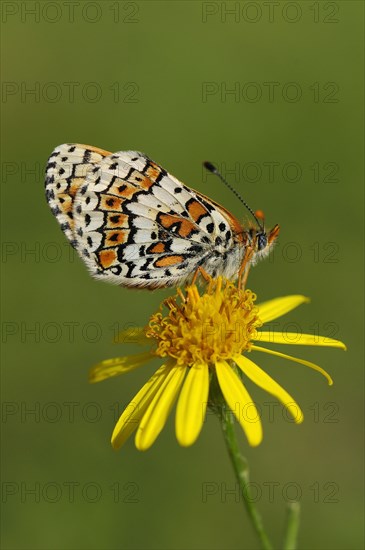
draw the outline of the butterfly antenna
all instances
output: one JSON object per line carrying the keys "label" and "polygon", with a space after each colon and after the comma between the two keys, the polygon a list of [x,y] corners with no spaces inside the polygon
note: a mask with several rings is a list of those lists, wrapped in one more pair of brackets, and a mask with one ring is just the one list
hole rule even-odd
{"label": "butterfly antenna", "polygon": [[241,196],[226,180],[218,170],[213,164],[207,161],[203,163],[203,165],[207,170],[216,175],[220,178],[220,179],[226,186],[240,201],[248,210],[252,215],[256,221],[256,222],[261,230],[264,231],[264,228],[259,221],[254,212],[248,205]]}

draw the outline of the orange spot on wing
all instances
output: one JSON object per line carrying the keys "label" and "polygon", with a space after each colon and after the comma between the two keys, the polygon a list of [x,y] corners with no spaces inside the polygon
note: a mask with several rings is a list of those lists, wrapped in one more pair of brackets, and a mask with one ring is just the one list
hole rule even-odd
{"label": "orange spot on wing", "polygon": [[159,222],[163,227],[167,229],[171,227],[172,225],[178,221],[180,221],[174,216],[172,216],[168,214],[163,214],[159,216]]}
{"label": "orange spot on wing", "polygon": [[113,197],[109,195],[101,195],[101,201],[100,208],[103,210],[108,210],[117,211],[121,210],[121,206],[123,201],[123,199],[115,197]]}
{"label": "orange spot on wing", "polygon": [[193,201],[189,203],[188,207],[188,211],[190,215],[195,222],[202,216],[206,214],[207,214],[207,210],[197,201]]}
{"label": "orange spot on wing", "polygon": [[154,265],[157,267],[168,267],[182,263],[184,261],[184,257],[179,255],[172,255],[170,256],[165,256],[162,258],[156,261]]}
{"label": "orange spot on wing", "polygon": [[178,235],[184,238],[189,236],[191,232],[195,230],[195,228],[194,224],[187,220],[183,220],[181,223],[180,229],[178,231]]}
{"label": "orange spot on wing", "polygon": [[116,260],[117,256],[116,252],[113,250],[102,250],[98,255],[99,258],[99,262],[103,268],[107,268],[111,266],[114,262]]}
{"label": "orange spot on wing", "polygon": [[145,177],[140,181],[136,180],[138,179],[133,180],[133,183],[143,189],[147,190],[153,185],[153,181],[147,177]]}
{"label": "orange spot on wing", "polygon": [[194,224],[188,220],[181,218],[177,216],[173,216],[168,214],[161,214],[158,219],[159,223],[165,228],[168,229],[175,224],[179,224],[179,228],[177,234],[181,237],[185,238],[190,235],[190,234],[195,228]]}
{"label": "orange spot on wing", "polygon": [[75,196],[77,191],[82,184],[84,184],[85,180],[85,178],[74,178],[76,179],[72,179],[71,184],[68,189],[68,192],[71,197],[73,197]]}
{"label": "orange spot on wing", "polygon": [[110,246],[114,246],[125,243],[127,239],[129,232],[130,231],[127,232],[123,230],[115,231],[117,230],[112,230],[110,231],[106,231],[105,234],[106,235],[105,242],[105,246],[109,247]]}
{"label": "orange spot on wing", "polygon": [[150,165],[145,172],[148,177],[149,178],[154,181],[155,181],[158,176],[159,176],[161,172],[160,168],[155,164],[156,163],[150,162]]}
{"label": "orange spot on wing", "polygon": [[160,253],[165,252],[165,247],[164,243],[160,242],[158,243],[157,243],[151,248],[149,248],[148,252],[153,253]]}
{"label": "orange spot on wing", "polygon": [[106,228],[110,229],[117,228],[128,228],[128,217],[126,214],[114,213],[108,213],[107,223],[106,224]]}
{"label": "orange spot on wing", "polygon": [[138,190],[135,186],[130,185],[125,181],[121,179],[117,179],[114,183],[107,193],[109,193],[128,199],[132,197]]}

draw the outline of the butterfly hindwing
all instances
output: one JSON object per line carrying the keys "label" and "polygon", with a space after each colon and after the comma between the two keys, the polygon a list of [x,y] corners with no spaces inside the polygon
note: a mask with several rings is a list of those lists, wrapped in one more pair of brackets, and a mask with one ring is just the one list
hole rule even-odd
{"label": "butterfly hindwing", "polygon": [[70,143],[61,145],[55,148],[48,160],[46,168],[46,197],[49,205],[52,211],[69,241],[74,245],[74,230],[73,207],[75,197],[78,189],[84,182],[88,171],[94,167],[102,158],[110,153],[91,146]]}

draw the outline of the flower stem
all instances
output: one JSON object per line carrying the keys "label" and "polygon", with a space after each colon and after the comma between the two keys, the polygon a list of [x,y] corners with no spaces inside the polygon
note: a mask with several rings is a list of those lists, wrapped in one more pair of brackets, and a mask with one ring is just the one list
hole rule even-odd
{"label": "flower stem", "polygon": [[[255,531],[260,539],[261,545],[264,550],[272,550],[272,545],[264,529],[262,519],[260,514],[255,506],[253,496],[252,498],[249,482],[249,466],[246,458],[242,456],[238,446],[235,428],[235,423],[233,415],[230,411],[221,409],[219,415],[221,420],[222,428],[227,448],[234,470],[237,481],[240,485],[242,497],[247,511]],[[289,526],[287,532],[289,532]],[[284,547],[289,549],[290,547]]]}
{"label": "flower stem", "polygon": [[300,519],[300,506],[299,502],[293,502],[288,505],[287,516],[287,521],[285,535],[284,537],[283,550],[296,550],[297,546],[297,539],[299,527]]}

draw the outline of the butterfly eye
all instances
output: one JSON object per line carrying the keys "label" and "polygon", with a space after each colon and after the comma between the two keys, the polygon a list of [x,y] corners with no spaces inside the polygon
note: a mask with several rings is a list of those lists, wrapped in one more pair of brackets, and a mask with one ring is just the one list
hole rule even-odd
{"label": "butterfly eye", "polygon": [[259,233],[257,236],[257,246],[259,251],[263,249],[267,246],[267,235],[264,233]]}

